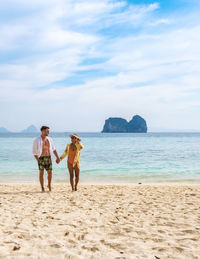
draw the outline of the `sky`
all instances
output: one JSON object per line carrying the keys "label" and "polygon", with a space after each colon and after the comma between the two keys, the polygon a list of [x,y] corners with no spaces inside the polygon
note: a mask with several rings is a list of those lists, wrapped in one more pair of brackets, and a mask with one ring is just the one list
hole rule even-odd
{"label": "sky", "polygon": [[19,131],[33,124],[38,128],[42,125],[48,125],[52,131],[102,131],[105,120],[110,117],[121,117],[130,120],[136,113],[145,119],[150,130],[161,129],[192,130],[200,130],[200,0],[194,0],[151,0],[60,0],[0,0],[0,127],[5,127],[12,131]]}

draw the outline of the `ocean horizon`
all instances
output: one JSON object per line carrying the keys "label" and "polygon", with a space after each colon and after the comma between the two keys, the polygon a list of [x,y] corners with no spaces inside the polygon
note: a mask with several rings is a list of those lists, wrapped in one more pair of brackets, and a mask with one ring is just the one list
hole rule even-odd
{"label": "ocean horizon", "polygon": [[[200,152],[199,147],[200,133],[196,132],[184,132],[164,133],[160,132],[136,133],[110,133],[88,132],[79,132],[84,148],[81,152],[81,163],[80,182],[85,183],[160,183],[196,183],[200,182]],[[38,176],[38,169],[37,164],[32,154],[32,146],[33,140],[41,133],[0,133],[0,183],[39,183]],[[53,166],[53,183],[68,182],[67,160],[66,159],[57,165],[54,159]],[[68,136],[70,132],[54,132],[50,134],[53,139],[58,154],[61,155],[70,139]]]}

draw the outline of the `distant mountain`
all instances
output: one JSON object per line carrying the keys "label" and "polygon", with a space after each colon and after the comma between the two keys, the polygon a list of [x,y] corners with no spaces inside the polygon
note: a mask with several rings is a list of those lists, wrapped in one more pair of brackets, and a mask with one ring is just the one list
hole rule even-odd
{"label": "distant mountain", "polygon": [[141,116],[137,115],[136,115],[128,122],[122,118],[110,118],[106,120],[102,132],[113,133],[125,133],[129,132],[132,133],[146,133],[147,131],[147,126],[146,122]]}
{"label": "distant mountain", "polygon": [[26,127],[28,128],[24,130],[20,132],[24,133],[34,133],[38,132],[37,128],[33,125],[28,126],[30,127]]}
{"label": "distant mountain", "polygon": [[0,133],[9,133],[10,131],[3,127],[0,127]]}

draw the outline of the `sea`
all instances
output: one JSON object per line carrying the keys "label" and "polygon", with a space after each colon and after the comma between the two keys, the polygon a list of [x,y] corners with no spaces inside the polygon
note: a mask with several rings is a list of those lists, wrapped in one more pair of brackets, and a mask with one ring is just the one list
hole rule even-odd
{"label": "sea", "polygon": [[[81,152],[81,162],[80,181],[83,183],[115,184],[128,183],[200,183],[200,133],[119,133],[78,133],[85,148]],[[38,174],[38,166],[35,159],[32,154],[32,145],[34,140],[40,133],[2,133],[0,136],[0,183],[39,183]],[[55,159],[53,162],[53,183],[67,183],[69,179],[67,168],[67,159],[64,159],[60,164],[56,164]],[[65,133],[54,133],[50,134],[53,140],[59,155],[63,153],[67,144],[70,143],[69,132]]]}

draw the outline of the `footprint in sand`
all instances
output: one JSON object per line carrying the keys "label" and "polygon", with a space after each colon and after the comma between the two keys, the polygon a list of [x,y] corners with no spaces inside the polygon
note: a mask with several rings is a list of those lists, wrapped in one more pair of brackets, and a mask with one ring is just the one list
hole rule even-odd
{"label": "footprint in sand", "polygon": [[13,247],[13,251],[19,250],[21,247],[18,245],[17,245]]}
{"label": "footprint in sand", "polygon": [[184,230],[181,232],[188,234],[194,234],[196,232],[193,230]]}
{"label": "footprint in sand", "polygon": [[89,250],[93,252],[99,251],[100,250],[96,247],[90,247],[82,246],[83,249]]}
{"label": "footprint in sand", "polygon": [[80,240],[84,240],[85,236],[85,234],[83,234],[77,237],[79,238],[77,238],[80,242]]}
{"label": "footprint in sand", "polygon": [[57,244],[52,244],[51,247],[56,248],[61,248],[61,245]]}

